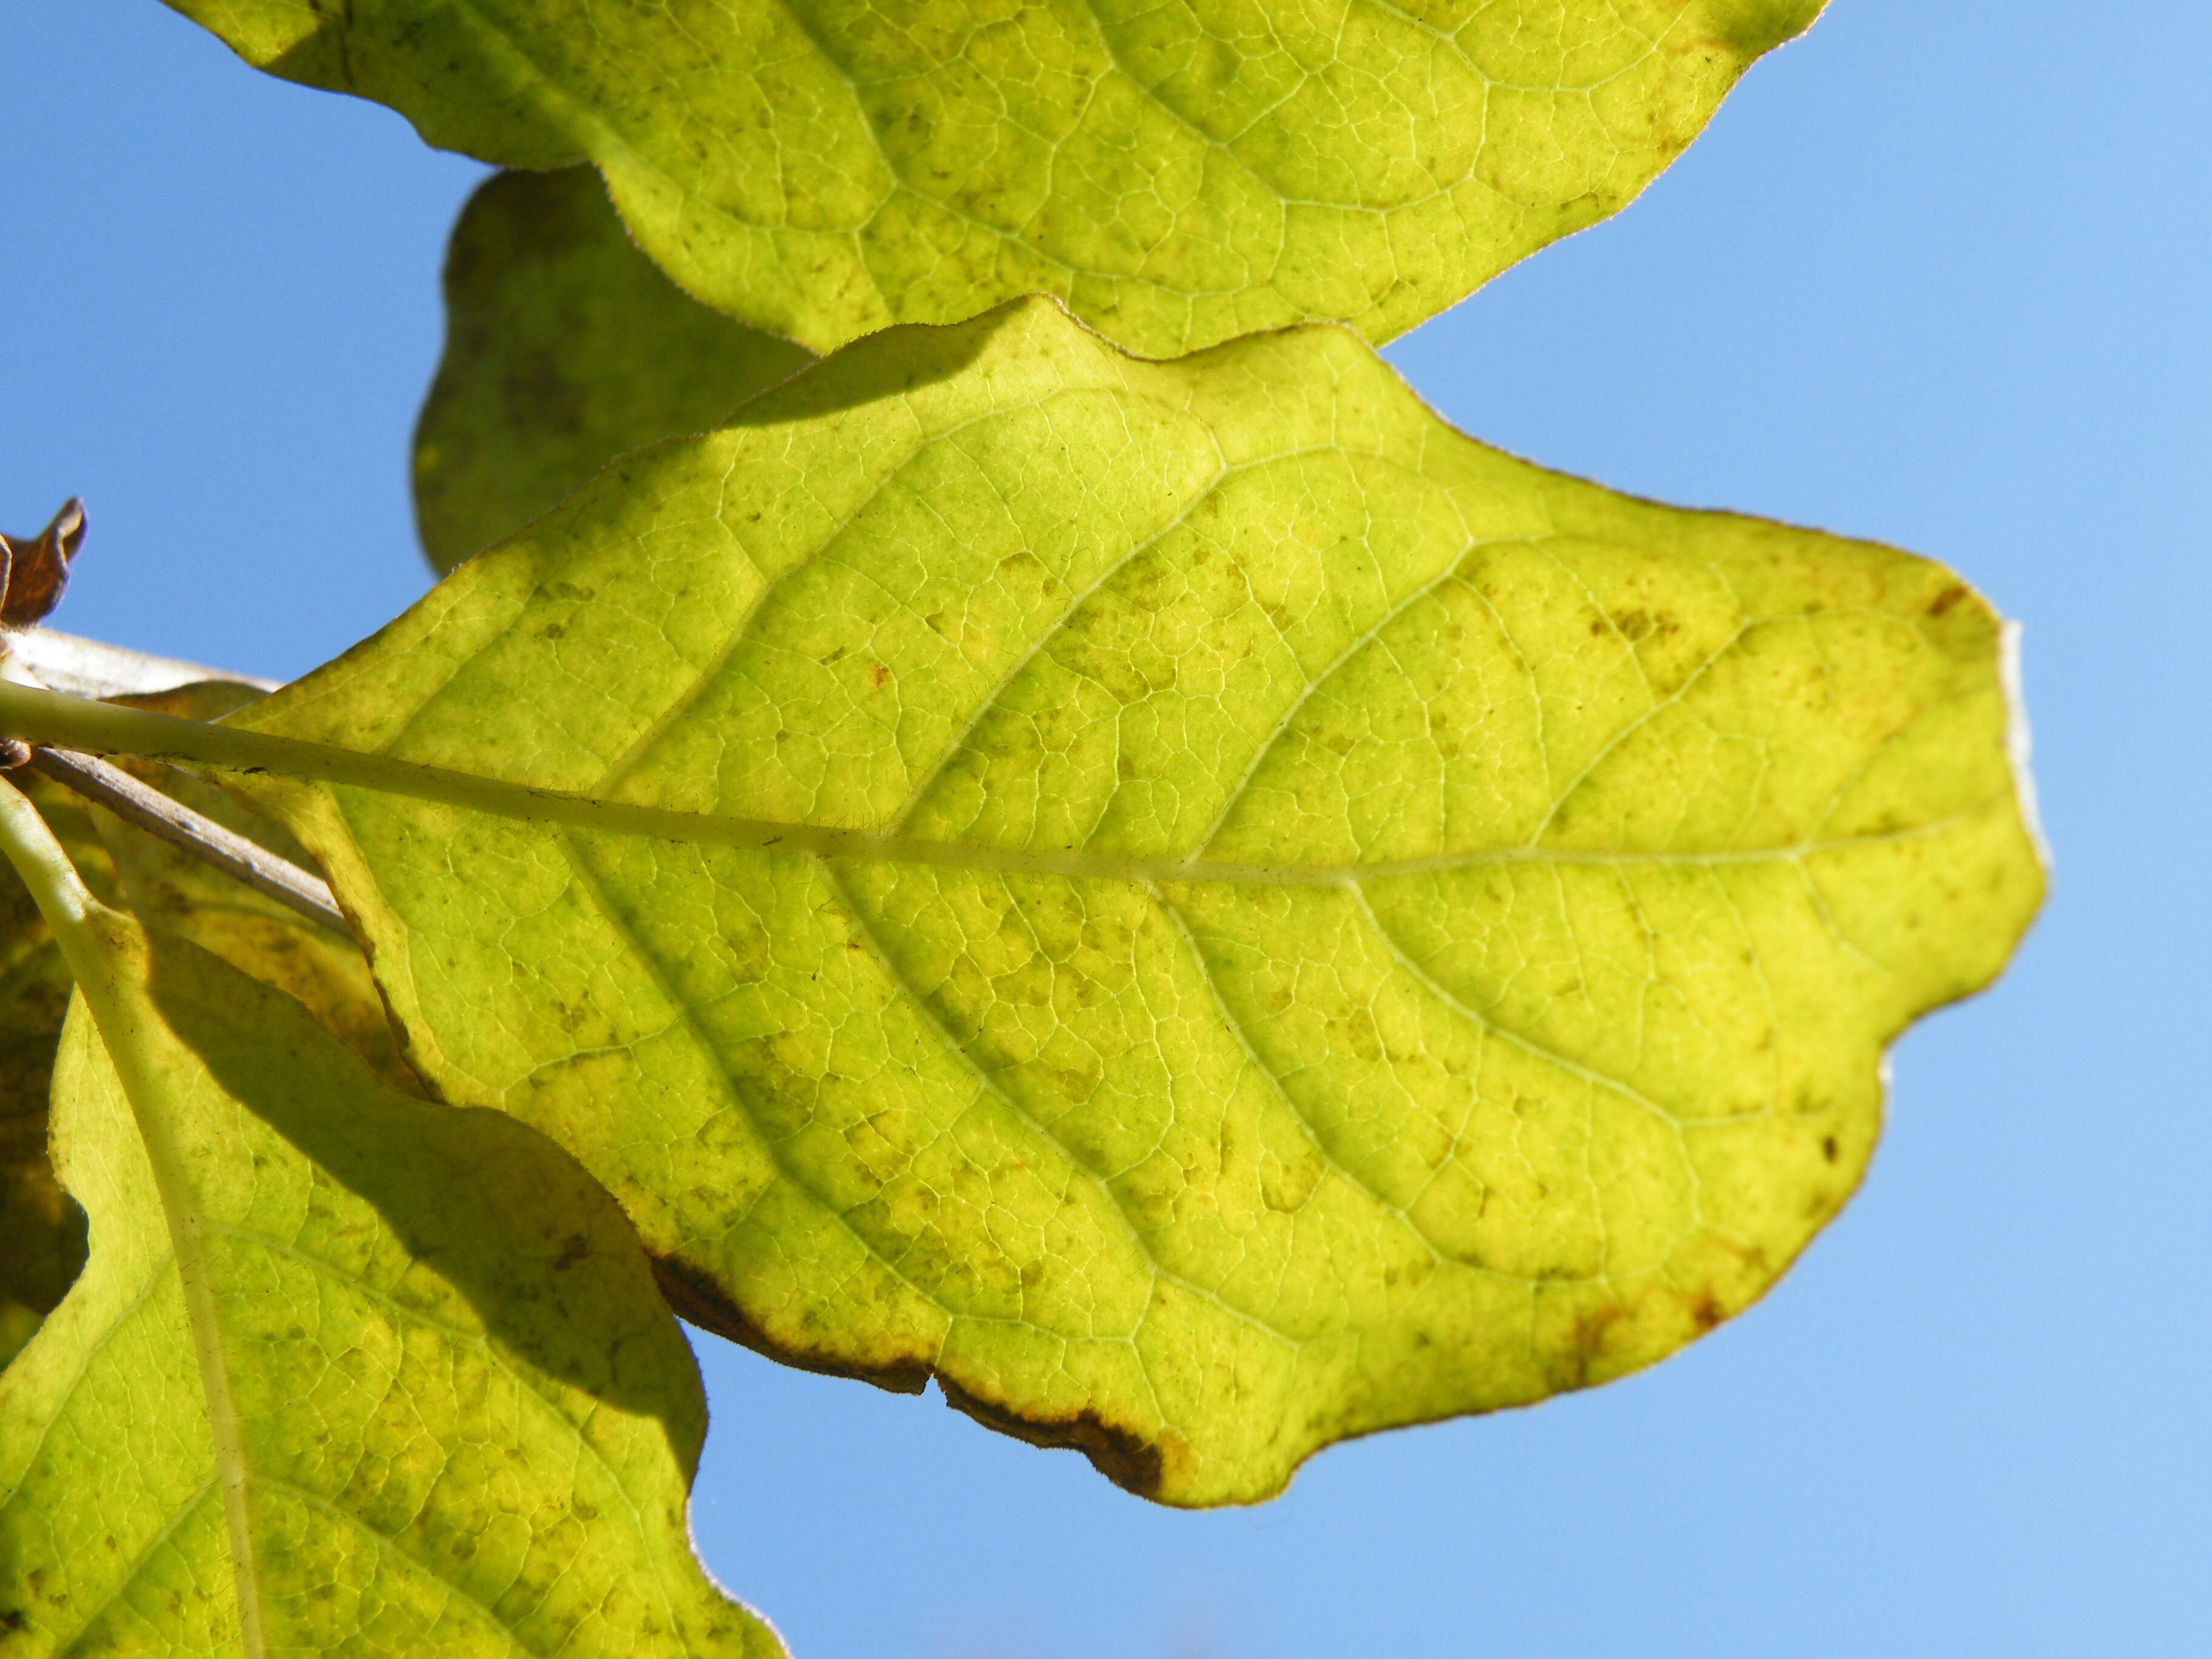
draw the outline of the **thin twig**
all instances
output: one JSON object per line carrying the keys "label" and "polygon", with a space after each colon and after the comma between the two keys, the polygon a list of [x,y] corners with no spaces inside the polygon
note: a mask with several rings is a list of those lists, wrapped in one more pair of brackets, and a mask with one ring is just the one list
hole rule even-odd
{"label": "thin twig", "polygon": [[31,748],[29,764],[39,772],[111,810],[129,823],[175,846],[349,939],[352,937],[326,884],[317,877],[134,778],[104,760],[73,750],[41,745]]}

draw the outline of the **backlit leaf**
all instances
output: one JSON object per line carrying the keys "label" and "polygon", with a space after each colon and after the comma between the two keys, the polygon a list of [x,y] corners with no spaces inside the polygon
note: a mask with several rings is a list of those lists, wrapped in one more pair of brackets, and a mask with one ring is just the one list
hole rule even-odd
{"label": "backlit leaf", "polygon": [[[0,1364],[5,1364],[61,1297],[82,1267],[85,1251],[84,1219],[54,1177],[47,1150],[49,1082],[72,982],[66,965],[30,895],[11,869],[0,864]],[[112,891],[112,869],[93,820],[75,795],[44,779],[21,769],[10,775],[40,809],[89,880],[105,893]]]}
{"label": "backlit leaf", "polygon": [[[25,768],[10,775],[67,847],[76,865],[103,896],[222,956],[246,971],[300,999],[394,1084],[414,1087],[364,958],[354,941],[336,935]],[[0,866],[0,1363],[5,1363],[74,1279],[84,1260],[84,1218],[56,1182],[47,1157],[48,1083],[72,981],[59,949],[13,869]],[[124,767],[204,815],[302,865],[312,861],[286,831],[195,775],[154,763],[125,760]],[[194,719],[213,719],[264,695],[254,686],[212,682],[117,700],[127,705]]]}
{"label": "backlit leaf", "polygon": [[1879,1128],[1881,1049],[1911,1018],[1994,975],[2037,904],[2042,879],[2009,763],[1999,623],[1943,568],[1879,545],[1630,500],[1502,456],[1444,428],[1347,331],[1310,327],[1162,365],[1126,359],[1039,300],[958,328],[887,332],[763,395],[726,431],[632,454],[522,536],[465,566],[385,632],[231,722],[380,757],[339,786],[242,780],[277,802],[358,918],[416,1065],[452,1100],[507,1109],[569,1147],[629,1208],[688,1316],[799,1363],[913,1388],[934,1373],[957,1403],[1026,1437],[1080,1445],[1126,1485],[1176,1504],[1263,1498],[1318,1445],[1379,1427],[1524,1402],[1649,1364],[1756,1298],[1853,1189]]}
{"label": "backlit leaf", "polygon": [[780,1654],[766,1627],[717,1594],[690,1553],[683,1510],[705,1419],[695,1366],[624,1221],[575,1164],[511,1119],[423,1104],[388,1090],[301,1006],[194,947],[94,907],[68,929],[83,991],[65,1037],[55,1095],[58,1168],[91,1215],[93,1251],[83,1277],[0,1382],[0,1624],[10,1656],[92,1653]]}
{"label": "backlit leaf", "polygon": [[505,172],[485,182],[471,198],[453,233],[444,277],[448,325],[443,359],[415,435],[414,484],[418,530],[432,563],[442,572],[548,510],[616,455],[665,437],[714,428],[744,398],[810,361],[802,348],[740,325],[684,295],[635,246],[590,168],[542,173]]}
{"label": "backlit leaf", "polygon": [[279,0],[169,0],[256,64],[297,81],[379,100],[402,112],[430,143],[515,167],[597,162],[644,249],[685,289],[720,310],[823,351],[892,322],[952,322],[1022,292],[1050,292],[1131,350],[1164,356],[1305,319],[1342,319],[1379,343],[1444,308],[1520,258],[1619,209],[1690,142],[1751,60],[1812,22],[1821,0],[936,0],[881,9],[841,0],[353,0],[342,7]]}

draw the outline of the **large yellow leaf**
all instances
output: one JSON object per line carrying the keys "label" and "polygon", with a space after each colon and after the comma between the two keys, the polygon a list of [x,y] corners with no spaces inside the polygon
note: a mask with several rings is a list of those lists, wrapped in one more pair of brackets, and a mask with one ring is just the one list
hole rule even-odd
{"label": "large yellow leaf", "polygon": [[1881,1048],[1910,1019],[1996,974],[2038,902],[2042,880],[2008,758],[2000,623],[1943,568],[1882,546],[1633,501],[1504,457],[1444,428],[1346,331],[1308,327],[1164,365],[1128,360],[1036,301],[958,328],[879,335],[764,393],[729,429],[630,455],[520,538],[476,558],[374,639],[217,728],[0,697],[0,723],[251,768],[357,916],[416,1066],[452,1100],[507,1110],[569,1147],[624,1203],[688,1315],[792,1360],[913,1388],[934,1374],[957,1404],[1029,1438],[1078,1444],[1131,1487],[1182,1504],[1264,1498],[1316,1446],[1388,1425],[1521,1403],[1649,1364],[1756,1298],[1852,1190],[1880,1127]]}

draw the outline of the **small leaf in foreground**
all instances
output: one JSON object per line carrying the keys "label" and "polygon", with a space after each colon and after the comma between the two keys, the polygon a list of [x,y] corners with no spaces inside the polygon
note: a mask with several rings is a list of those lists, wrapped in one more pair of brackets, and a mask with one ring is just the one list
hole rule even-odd
{"label": "small leaf in foreground", "polygon": [[514,167],[596,161],[643,248],[688,292],[738,319],[825,351],[893,322],[955,322],[1024,292],[1048,292],[1130,350],[1166,356],[1303,319],[1340,319],[1379,343],[1447,307],[1517,259],[1620,209],[1688,144],[1753,58],[1812,23],[1822,0],[1435,0],[1416,9],[1346,0],[1299,6],[1139,0],[939,0],[881,9],[836,0],[768,5],[596,0],[357,0],[345,6],[302,6],[295,0],[168,0],[255,64],[295,81],[378,100],[401,112],[431,143]]}
{"label": "small leaf in foreground", "polygon": [[665,437],[715,428],[745,398],[811,361],[802,347],[744,326],[688,297],[639,252],[609,203],[603,180],[589,167],[547,173],[504,172],[487,180],[471,198],[453,232],[445,272],[447,328],[444,356],[414,436],[414,489],[418,531],[432,564],[442,572],[541,515],[618,454]]}
{"label": "small leaf in foreground", "polygon": [[[30,895],[11,868],[0,864],[0,1364],[4,1364],[61,1297],[82,1267],[85,1251],[84,1218],[55,1179],[48,1154],[48,1097],[55,1053],[72,985],[66,963]],[[88,811],[76,796],[23,769],[9,775],[39,806],[93,885],[103,894],[113,891],[112,866]]]}
{"label": "small leaf in foreground", "polygon": [[344,787],[239,778],[283,810],[360,923],[416,1065],[447,1099],[509,1110],[570,1148],[629,1210],[687,1316],[796,1362],[915,1389],[934,1374],[957,1404],[1024,1437],[1080,1446],[1127,1486],[1182,1504],[1265,1498],[1317,1446],[1377,1428],[1532,1401],[1648,1365],[1759,1296],[1854,1188],[1880,1126],[1881,1049],[1915,1016],[1989,981],[2038,905],[2042,877],[2010,766],[1998,620],[1948,571],[1883,546],[1632,500],[1506,458],[1445,428],[1346,331],[1300,329],[1164,364],[1127,359],[1041,301],[953,328],[883,333],[763,394],[725,431],[631,454],[522,535],[463,567],[383,633],[230,722],[378,757]]}
{"label": "small leaf in foreground", "polygon": [[84,902],[56,872],[48,893],[76,915],[63,927],[84,991],[66,1034],[55,1092],[58,1169],[91,1215],[92,1256],[81,1280],[0,1381],[0,1622],[10,1654],[307,1652],[780,1654],[767,1627],[717,1593],[690,1554],[683,1510],[705,1419],[695,1365],[619,1212],[571,1160],[509,1119],[428,1105],[389,1091],[300,1006],[194,947]]}
{"label": "small leaf in foreground", "polygon": [[[246,972],[297,997],[396,1086],[417,1091],[358,945],[306,922],[296,914],[24,768],[9,775],[40,809],[98,894],[216,953]],[[84,1218],[55,1180],[47,1154],[48,1092],[54,1055],[73,982],[59,948],[11,867],[0,866],[0,1364],[4,1364],[73,1281],[84,1260]],[[299,864],[313,862],[288,833],[199,778],[155,763],[125,761],[125,767],[198,811]],[[215,719],[264,695],[254,686],[210,682],[117,702],[190,719]]]}

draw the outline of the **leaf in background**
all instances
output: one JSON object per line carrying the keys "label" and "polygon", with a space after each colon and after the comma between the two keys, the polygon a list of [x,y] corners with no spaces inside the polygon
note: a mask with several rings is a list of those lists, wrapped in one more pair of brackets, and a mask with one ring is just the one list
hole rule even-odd
{"label": "leaf in background", "polygon": [[429,143],[514,167],[596,161],[643,248],[690,293],[741,319],[825,351],[891,322],[953,322],[1024,292],[1049,292],[1128,349],[1163,356],[1308,319],[1341,319],[1378,343],[1441,311],[1522,257],[1620,208],[1689,143],[1750,61],[1812,23],[1821,0],[1440,0],[1411,8],[1351,0],[1291,7],[1237,0],[939,1],[883,9],[834,0],[770,5],[619,0],[361,0],[330,8],[284,0],[169,0],[256,64],[296,81],[380,100],[403,112]]}
{"label": "leaf in background", "polygon": [[715,428],[745,398],[811,361],[804,349],[736,323],[684,295],[635,246],[591,168],[547,173],[505,172],[486,181],[471,198],[453,233],[444,276],[448,327],[444,356],[415,434],[414,482],[417,526],[431,563],[442,572],[541,515],[618,454],[665,437]]}
{"label": "leaf in background", "polygon": [[[384,632],[231,722],[379,755],[376,789],[240,778],[283,809],[360,922],[417,1067],[451,1100],[507,1109],[573,1150],[632,1213],[687,1316],[797,1362],[915,1389],[933,1372],[957,1404],[1025,1437],[1081,1445],[1125,1485],[1181,1504],[1264,1498],[1316,1447],[1371,1429],[1528,1401],[1646,1365],[1753,1300],[1851,1191],[1879,1128],[1881,1050],[1913,1016],[1986,983],[2035,909],[2042,879],[2009,766],[1997,619],[1942,568],[1881,546],[1633,501],[1504,457],[1446,428],[1348,332],[1314,327],[1158,365],[1126,359],[1039,300],[954,329],[893,331],[830,358],[749,404],[729,430],[632,454],[520,537],[464,566]],[[418,773],[416,763],[586,798],[528,797]]]}
{"label": "leaf in background", "polygon": [[[28,892],[11,868],[0,865],[0,1365],[6,1364],[76,1278],[85,1257],[84,1220],[54,1177],[47,1150],[49,1081],[72,982],[65,963]],[[9,775],[40,810],[95,891],[113,896],[112,866],[88,812],[76,796],[24,769]]]}
{"label": "leaf in background", "polygon": [[112,1060],[88,1020],[71,1019],[55,1091],[58,1168],[91,1214],[93,1251],[85,1275],[0,1382],[0,1620],[11,1656],[157,1649],[162,1652],[780,1654],[768,1629],[714,1591],[690,1553],[683,1512],[705,1419],[692,1358],[616,1206],[567,1157],[509,1119],[423,1104],[386,1088],[300,1006],[192,946],[94,908],[76,927],[100,1034],[130,1031]]}

